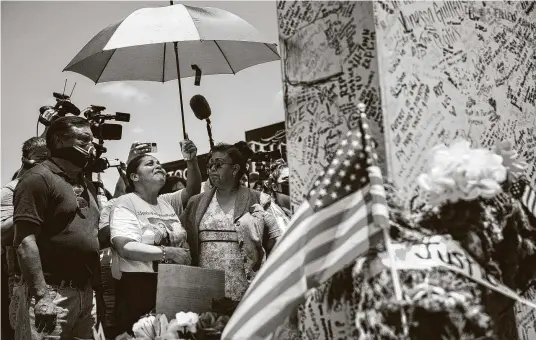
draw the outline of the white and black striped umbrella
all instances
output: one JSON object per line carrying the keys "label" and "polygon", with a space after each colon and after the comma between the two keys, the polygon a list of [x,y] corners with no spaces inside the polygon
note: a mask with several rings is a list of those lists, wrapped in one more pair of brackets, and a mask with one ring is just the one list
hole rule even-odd
{"label": "white and black striped umbrella", "polygon": [[81,74],[97,83],[132,80],[164,82],[178,78],[177,73],[173,42],[177,42],[181,78],[196,76],[191,65],[197,65],[202,71],[202,75],[225,74],[234,74],[244,69],[255,65],[280,59],[275,44],[266,43],[255,28],[243,19],[229,12],[215,8],[202,8],[177,4],[172,6],[140,9],[134,12],[125,19],[104,29],[88,42],[67,66],[63,69]]}
{"label": "white and black striped umbrella", "polygon": [[134,12],[125,19],[104,29],[88,42],[67,66],[63,70],[79,73],[98,83],[114,81],[151,81],[164,82],[178,78],[183,128],[183,132],[186,136],[180,79],[197,75],[194,66],[200,69],[203,75],[226,74],[234,74],[248,67],[280,59],[276,45],[264,41],[258,31],[250,24],[243,19],[229,12],[216,8],[187,6],[178,4],[165,7],[140,9]]}

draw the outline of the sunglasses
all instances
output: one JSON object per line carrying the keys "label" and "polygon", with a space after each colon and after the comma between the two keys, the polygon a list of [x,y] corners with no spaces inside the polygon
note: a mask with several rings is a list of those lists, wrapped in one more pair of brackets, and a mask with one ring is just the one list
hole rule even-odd
{"label": "sunglasses", "polygon": [[82,197],[81,196],[85,189],[84,188],[82,185],[76,184],[77,185],[73,185],[73,191],[76,196],[77,206],[80,209],[87,208],[88,206],[88,202]]}
{"label": "sunglasses", "polygon": [[207,170],[209,170],[215,167],[215,170],[218,170],[223,167],[224,164],[233,165],[233,163],[228,162],[224,162],[220,160],[216,160],[215,162],[208,162],[207,165]]}

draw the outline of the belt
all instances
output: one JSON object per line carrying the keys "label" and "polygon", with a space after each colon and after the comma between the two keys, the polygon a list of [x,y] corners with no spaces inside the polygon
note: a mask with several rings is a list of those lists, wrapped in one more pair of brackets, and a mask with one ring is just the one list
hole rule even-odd
{"label": "belt", "polygon": [[87,285],[89,284],[89,278],[83,279],[72,279],[50,274],[44,274],[45,282],[50,285],[54,285],[59,286],[62,288],[64,287],[75,288],[83,288]]}

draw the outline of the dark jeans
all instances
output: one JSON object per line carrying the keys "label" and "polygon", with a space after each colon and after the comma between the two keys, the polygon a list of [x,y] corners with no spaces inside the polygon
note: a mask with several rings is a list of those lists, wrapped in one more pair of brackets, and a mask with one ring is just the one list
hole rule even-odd
{"label": "dark jeans", "polygon": [[116,333],[121,334],[125,332],[132,334],[132,326],[144,315],[152,311],[156,305],[157,277],[157,273],[127,273],[123,272],[120,280],[116,280],[115,290],[116,294],[115,299],[115,311]]}
{"label": "dark jeans", "polygon": [[77,288],[61,285],[47,285],[49,293],[57,307],[56,311],[57,313],[56,327],[51,333],[43,332],[38,332],[35,326],[35,316],[34,312],[35,304],[35,299],[29,296],[27,287],[25,283],[15,285],[13,299],[11,306],[12,323],[17,327],[16,340],[52,340],[69,339],[78,340],[82,339],[93,340],[93,328],[95,325],[95,312],[93,294],[93,290],[89,282],[83,287]]}

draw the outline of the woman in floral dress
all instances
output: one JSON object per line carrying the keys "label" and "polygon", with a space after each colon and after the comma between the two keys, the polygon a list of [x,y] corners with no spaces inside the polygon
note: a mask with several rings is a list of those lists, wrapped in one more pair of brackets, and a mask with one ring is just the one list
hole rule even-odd
{"label": "woman in floral dress", "polygon": [[247,159],[253,154],[245,142],[240,142],[234,145],[220,144],[213,148],[207,167],[213,188],[192,198],[181,218],[183,225],[187,231],[192,258],[192,265],[210,269],[225,270],[225,296],[235,301],[240,301],[261,265],[275,244],[281,232],[274,217],[265,211],[271,201],[269,196],[240,185],[240,180],[245,172]]}

